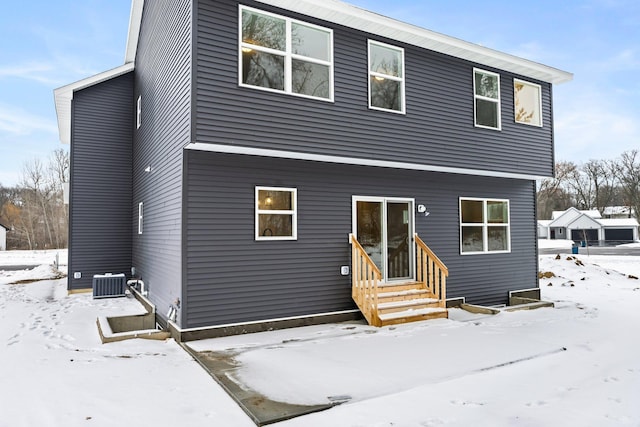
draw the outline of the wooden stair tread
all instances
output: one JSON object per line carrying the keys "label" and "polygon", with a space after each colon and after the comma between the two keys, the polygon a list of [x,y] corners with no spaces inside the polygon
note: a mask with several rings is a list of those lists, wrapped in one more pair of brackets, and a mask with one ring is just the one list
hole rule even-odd
{"label": "wooden stair tread", "polygon": [[378,309],[394,308],[405,307],[409,307],[417,305],[423,305],[437,303],[440,301],[435,298],[417,298],[415,299],[406,300],[398,301],[384,302],[378,304]]}
{"label": "wooden stair tread", "polygon": [[430,292],[424,289],[408,289],[410,290],[393,291],[385,292],[381,292],[378,294],[379,298],[392,297],[399,297],[404,296],[417,295],[426,293]]}
{"label": "wooden stair tread", "polygon": [[405,287],[411,287],[416,288],[422,286],[422,282],[383,282],[378,284],[378,287],[383,290],[385,289],[383,288]]}
{"label": "wooden stair tread", "polygon": [[416,317],[434,314],[446,313],[448,309],[442,308],[421,308],[419,309],[410,309],[403,311],[396,312],[383,314],[380,314],[379,317],[383,322],[389,320],[404,318]]}

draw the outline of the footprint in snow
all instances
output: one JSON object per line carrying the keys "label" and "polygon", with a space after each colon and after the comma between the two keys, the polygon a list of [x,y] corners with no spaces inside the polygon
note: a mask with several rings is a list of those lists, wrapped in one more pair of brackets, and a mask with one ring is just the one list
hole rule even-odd
{"label": "footprint in snow", "polygon": [[449,402],[453,405],[460,406],[476,407],[480,407],[485,405],[485,403],[481,403],[468,401],[464,400],[453,400]]}
{"label": "footprint in snow", "polygon": [[537,407],[544,406],[548,404],[546,401],[539,400],[539,401],[534,402],[530,402],[526,404],[526,406],[531,407]]}

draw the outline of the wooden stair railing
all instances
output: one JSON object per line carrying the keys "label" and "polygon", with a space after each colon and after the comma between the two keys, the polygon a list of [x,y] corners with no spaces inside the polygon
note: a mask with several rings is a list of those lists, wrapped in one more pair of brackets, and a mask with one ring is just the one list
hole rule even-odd
{"label": "wooden stair railing", "polygon": [[349,234],[352,251],[352,297],[369,324],[375,326],[378,322],[377,318],[378,298],[378,288],[382,279],[382,275],[380,271],[354,236]]}
{"label": "wooden stair railing", "polygon": [[446,308],[446,279],[449,273],[446,266],[424,242],[416,233],[414,235],[416,246],[416,280],[424,285],[426,289],[430,291],[440,302],[441,308]]}
{"label": "wooden stair railing", "polygon": [[446,307],[446,279],[448,275],[448,268],[418,236],[414,234],[416,254],[416,282],[382,283],[382,273],[354,236],[349,234],[352,252],[352,297],[369,324],[375,326],[380,326],[428,319],[448,317]]}

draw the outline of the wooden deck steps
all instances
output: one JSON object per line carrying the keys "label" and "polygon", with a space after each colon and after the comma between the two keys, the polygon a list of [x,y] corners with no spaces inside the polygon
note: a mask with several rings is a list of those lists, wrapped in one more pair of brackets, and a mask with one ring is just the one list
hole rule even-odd
{"label": "wooden deck steps", "polygon": [[374,324],[377,326],[382,326],[412,322],[438,318],[448,318],[448,313],[441,301],[430,292],[424,288],[422,283],[418,282],[409,282],[411,283],[393,284],[383,284],[378,287],[378,304]]}
{"label": "wooden deck steps", "polygon": [[448,318],[448,312],[446,306],[446,280],[449,270],[417,234],[413,234],[415,245],[415,282],[391,283],[385,283],[382,273],[352,233],[349,238],[351,246],[352,272],[352,297],[369,324],[377,327],[438,318]]}

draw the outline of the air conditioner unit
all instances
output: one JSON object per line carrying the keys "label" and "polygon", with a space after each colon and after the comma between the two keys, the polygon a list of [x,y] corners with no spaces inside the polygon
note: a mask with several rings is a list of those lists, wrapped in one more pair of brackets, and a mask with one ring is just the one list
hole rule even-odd
{"label": "air conditioner unit", "polygon": [[124,273],[116,274],[110,274],[109,273],[102,275],[93,275],[93,299],[97,298],[118,297],[125,296],[126,281],[126,277]]}

